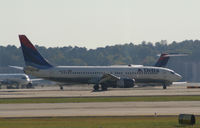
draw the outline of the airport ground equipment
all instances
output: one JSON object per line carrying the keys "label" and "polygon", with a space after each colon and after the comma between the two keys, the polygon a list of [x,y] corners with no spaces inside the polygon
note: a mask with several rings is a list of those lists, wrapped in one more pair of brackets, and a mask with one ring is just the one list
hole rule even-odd
{"label": "airport ground equipment", "polygon": [[180,114],[179,117],[179,124],[186,125],[194,125],[196,123],[195,116],[192,114]]}

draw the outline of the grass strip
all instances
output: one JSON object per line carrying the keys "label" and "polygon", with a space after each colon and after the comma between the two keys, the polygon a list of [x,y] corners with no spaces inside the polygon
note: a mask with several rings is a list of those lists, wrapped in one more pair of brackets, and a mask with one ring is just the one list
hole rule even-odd
{"label": "grass strip", "polygon": [[200,128],[199,117],[196,117],[197,122],[195,125],[191,126],[187,125],[183,126],[178,124],[178,117],[64,117],[62,118],[26,118],[6,119],[0,119],[0,127],[3,128],[175,128],[179,127],[190,128]]}
{"label": "grass strip", "polygon": [[200,101],[200,96],[144,96],[140,97],[96,97],[72,98],[11,98],[3,99],[5,98],[0,99],[0,104],[4,104],[25,103],[75,103],[92,102],[131,102],[132,101],[136,102],[140,102],[145,101],[143,102],[147,102],[170,101]]}

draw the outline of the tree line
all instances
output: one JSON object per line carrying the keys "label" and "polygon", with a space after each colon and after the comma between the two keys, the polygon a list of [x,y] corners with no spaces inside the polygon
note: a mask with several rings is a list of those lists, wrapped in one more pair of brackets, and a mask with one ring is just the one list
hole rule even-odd
{"label": "tree line", "polygon": [[[199,65],[200,67],[200,40],[187,40],[180,42],[173,42],[169,44],[165,41],[156,42],[155,44],[148,42],[143,41],[141,44],[127,43],[128,44],[101,47],[94,49],[88,49],[84,47],[76,47],[78,46],[72,47],[71,46],[65,47],[53,47],[48,48],[41,46],[35,46],[38,50],[51,64],[56,65],[81,65],[85,66],[90,65],[122,65],[135,64],[146,65],[150,66],[155,64],[158,58],[157,54],[164,53],[187,53],[189,56],[179,57],[171,57],[167,66],[169,68],[174,70],[179,73],[183,76],[183,81],[192,81],[199,82],[200,70]],[[21,48],[17,48],[16,46],[7,45],[9,46],[0,46],[0,73],[7,72],[17,72],[16,70],[8,68],[8,65],[24,66],[24,62],[22,53]]]}

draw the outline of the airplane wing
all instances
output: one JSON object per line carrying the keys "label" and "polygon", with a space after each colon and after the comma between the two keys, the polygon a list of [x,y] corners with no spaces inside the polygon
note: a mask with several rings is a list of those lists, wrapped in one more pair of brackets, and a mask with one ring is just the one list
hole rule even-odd
{"label": "airplane wing", "polygon": [[99,83],[103,83],[107,81],[115,81],[120,79],[121,78],[112,74],[107,73],[103,75],[100,79]]}
{"label": "airplane wing", "polygon": [[29,79],[33,82],[34,81],[40,81],[45,79]]}
{"label": "airplane wing", "polygon": [[16,69],[23,70],[23,67],[16,66],[12,66],[10,65],[8,66]]}

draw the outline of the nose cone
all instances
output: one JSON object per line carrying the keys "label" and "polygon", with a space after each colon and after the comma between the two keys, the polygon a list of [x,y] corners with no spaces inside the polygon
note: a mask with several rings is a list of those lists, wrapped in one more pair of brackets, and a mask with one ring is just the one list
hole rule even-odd
{"label": "nose cone", "polygon": [[31,82],[31,81],[28,77],[27,82]]}
{"label": "nose cone", "polygon": [[32,83],[31,79],[28,77],[26,79],[26,84]]}
{"label": "nose cone", "polygon": [[176,73],[175,74],[175,81],[178,81],[182,79],[182,76],[180,74]]}

